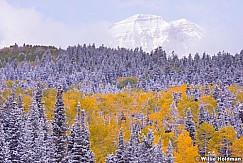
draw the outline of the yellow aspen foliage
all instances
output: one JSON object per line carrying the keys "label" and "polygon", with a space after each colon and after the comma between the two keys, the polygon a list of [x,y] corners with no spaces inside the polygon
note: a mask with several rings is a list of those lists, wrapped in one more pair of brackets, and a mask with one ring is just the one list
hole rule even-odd
{"label": "yellow aspen foliage", "polygon": [[117,144],[119,131],[118,127],[114,127],[114,125],[106,125],[104,124],[102,119],[96,118],[95,121],[92,121],[89,128],[90,134],[91,149],[93,150],[95,154],[96,162],[104,162],[105,158],[108,155],[106,154],[113,153],[117,148]]}
{"label": "yellow aspen foliage", "polygon": [[[210,150],[208,151],[204,151],[206,155],[209,151],[213,151],[215,149],[210,149],[209,146],[209,141],[213,139],[213,138],[215,135],[215,131],[214,127],[210,124],[206,122],[203,122],[196,131],[196,144],[198,145],[199,149],[203,151],[204,147],[208,147],[206,148]],[[212,141],[210,142],[213,143]]]}
{"label": "yellow aspen foliage", "polygon": [[2,96],[3,100],[7,99],[7,98],[11,93],[10,89],[6,89],[2,91]]}
{"label": "yellow aspen foliage", "polygon": [[206,86],[204,85],[199,88],[200,92],[203,92],[205,90]]}
{"label": "yellow aspen foliage", "polygon": [[170,111],[170,106],[172,102],[172,93],[170,92],[171,93],[167,92],[164,92],[161,99],[159,99],[158,104],[159,107],[161,108],[160,113],[161,115],[165,115],[163,117],[163,119],[166,119],[171,118],[169,116],[171,109]]}
{"label": "yellow aspen foliage", "polygon": [[217,105],[217,101],[211,96],[207,95],[208,96],[202,96],[199,101],[200,104],[206,104],[205,108],[210,112],[208,113],[212,113],[213,111],[213,109],[215,109]]}
{"label": "yellow aspen foliage", "polygon": [[123,112],[121,111],[128,112],[130,107],[131,107],[132,99],[132,97],[130,97],[128,92],[121,93],[121,92],[117,94],[116,94],[112,97],[114,97],[113,101],[114,99],[114,103],[113,105],[117,110],[118,113]]}
{"label": "yellow aspen foliage", "polygon": [[219,154],[218,148],[219,149],[223,147],[225,146],[222,143],[224,138],[225,139],[229,142],[229,144],[234,142],[234,141],[236,137],[236,133],[233,127],[231,126],[227,126],[222,128],[217,132],[215,132],[214,136],[212,138],[209,142],[209,146],[208,146],[210,151],[214,151],[216,155],[220,155]]}
{"label": "yellow aspen foliage", "polygon": [[179,116],[180,114],[183,119],[186,115],[186,112],[189,107],[191,109],[192,117],[193,115],[193,120],[195,123],[198,119],[199,104],[198,102],[190,101],[190,100],[186,98],[185,100],[185,98],[181,100],[178,103],[178,108]]}
{"label": "yellow aspen foliage", "polygon": [[141,105],[146,105],[146,103],[149,97],[148,98],[148,94],[144,93],[140,92],[142,93],[139,93],[139,95],[136,100],[137,104],[138,105],[143,106]]}
{"label": "yellow aspen foliage", "polygon": [[219,140],[220,142],[219,132],[215,132],[213,136],[208,142],[208,151],[214,151],[216,155],[219,155],[219,150],[218,152],[219,146]]}
{"label": "yellow aspen foliage", "polygon": [[238,92],[240,93],[237,93],[236,97],[236,101],[238,101],[242,103],[243,103],[243,92]]}
{"label": "yellow aspen foliage", "polygon": [[227,147],[228,149],[226,150],[230,150],[231,146],[234,141],[236,137],[236,133],[233,127],[231,126],[226,126],[228,127],[224,127],[220,129],[219,134],[219,139],[218,144],[219,142],[219,148],[225,148],[225,144],[226,143],[227,145],[226,146],[229,146]]}
{"label": "yellow aspen foliage", "polygon": [[57,93],[56,89],[48,89],[43,91],[43,96],[42,101],[44,102],[45,112],[47,114],[47,118],[50,119],[54,118],[53,117],[53,113],[55,108],[54,105],[56,101],[56,91]]}
{"label": "yellow aspen foliage", "polygon": [[172,87],[171,86],[170,91],[175,92],[180,92],[185,93],[186,91],[186,84],[182,84],[181,86]]}
{"label": "yellow aspen foliage", "polygon": [[[69,126],[74,123],[74,120],[76,116],[77,112],[76,113],[77,109],[76,108],[78,103],[81,99],[82,98],[82,94],[79,92],[75,90],[70,90],[66,92],[63,95],[63,100],[65,105],[64,106],[66,110],[67,121]],[[82,105],[81,108],[82,109],[83,109]]]}
{"label": "yellow aspen foliage", "polygon": [[168,133],[162,132],[164,133],[161,133],[162,142],[163,146],[163,151],[166,152],[166,149],[168,145],[169,141],[170,139],[174,148],[175,146],[175,142],[177,137],[176,136],[174,132],[170,132]]}
{"label": "yellow aspen foliage", "polygon": [[11,80],[6,80],[5,82],[8,88],[12,88],[12,86],[14,82]]}
{"label": "yellow aspen foliage", "polygon": [[228,127],[224,127],[219,130],[219,134],[221,138],[225,138],[230,141],[233,142],[236,137],[236,132],[232,126],[226,126]]}
{"label": "yellow aspen foliage", "polygon": [[243,137],[242,136],[238,139],[237,139],[234,141],[232,147],[231,145],[232,156],[235,157],[239,157],[243,158]]}
{"label": "yellow aspen foliage", "polygon": [[[142,139],[142,134],[147,135],[148,131],[150,130],[155,131],[155,130],[154,126],[147,126],[141,130],[140,139],[141,141]],[[154,134],[154,136],[155,136],[155,135]]]}
{"label": "yellow aspen foliage", "polygon": [[181,134],[179,136],[177,140],[177,149],[175,153],[175,162],[180,163],[195,163],[195,157],[199,155],[197,151],[199,151],[198,150],[197,146],[193,146],[193,142],[189,134],[186,130],[183,130]]}
{"label": "yellow aspen foliage", "polygon": [[82,108],[83,109],[85,110],[87,114],[91,114],[92,112],[96,112],[98,111],[98,107],[96,103],[96,99],[93,97],[87,97],[80,100],[80,101]]}
{"label": "yellow aspen foliage", "polygon": [[232,85],[228,87],[229,88],[227,89],[233,93],[237,93],[241,88],[241,87],[235,84]]}
{"label": "yellow aspen foliage", "polygon": [[179,124],[177,127],[177,134],[180,135],[185,128],[185,125],[183,124]]}
{"label": "yellow aspen foliage", "polygon": [[164,126],[162,122],[162,120],[165,115],[163,115],[162,110],[159,112],[153,113],[149,115],[149,119],[155,123],[157,128],[160,128]]}
{"label": "yellow aspen foliage", "polygon": [[29,106],[31,103],[31,98],[32,100],[31,96],[24,96],[23,99],[23,103],[24,111],[27,112],[29,108]]}
{"label": "yellow aspen foliage", "polygon": [[103,94],[105,95],[100,95],[96,96],[96,101],[100,112],[101,110],[103,114],[116,113],[117,113],[117,111],[114,105],[113,94]]}
{"label": "yellow aspen foliage", "polygon": [[16,90],[16,94],[17,96],[22,95],[24,94],[24,90],[19,87],[17,87]]}
{"label": "yellow aspen foliage", "polygon": [[208,86],[211,92],[213,89],[214,85],[208,85]]}
{"label": "yellow aspen foliage", "polygon": [[130,140],[131,130],[130,131],[128,125],[123,125],[125,126],[122,125],[121,127],[123,131],[124,137],[125,142],[128,142]]}
{"label": "yellow aspen foliage", "polygon": [[[122,128],[125,142],[129,142],[132,126],[136,122],[142,124],[141,117],[143,113],[144,117],[144,121],[147,115],[152,124],[142,129],[142,133],[146,135],[149,127],[154,133],[154,143],[157,144],[160,137],[162,138],[163,150],[165,152],[170,139],[175,149],[175,162],[195,162],[195,157],[198,156],[198,147],[201,151],[206,142],[207,151],[215,151],[216,155],[218,155],[218,149],[221,147],[222,139],[225,138],[233,144],[231,148],[233,156],[242,157],[242,138],[236,140],[236,134],[233,127],[225,127],[216,132],[213,126],[205,122],[198,126],[196,126],[196,146],[194,146],[188,132],[184,130],[186,125],[180,124],[169,133],[164,132],[168,129],[168,125],[164,124],[165,120],[169,123],[175,117],[170,117],[172,98],[172,92],[181,92],[181,100],[178,101],[177,107],[179,118],[184,119],[188,108],[191,108],[194,123],[198,121],[198,113],[200,104],[205,104],[210,113],[216,106],[216,100],[210,96],[202,96],[197,103],[193,99],[186,96],[186,85],[184,84],[181,86],[168,88],[168,91],[150,92],[146,92],[142,90],[138,90],[126,91],[115,94],[91,94],[84,96],[84,94],[75,90],[70,90],[63,93],[63,99],[65,106],[67,123],[69,127],[74,123],[77,112],[77,103],[81,102],[81,109],[85,110],[87,115],[86,116],[90,133],[91,148],[95,154],[96,162],[104,162],[107,155],[115,152],[117,148],[120,127]],[[53,113],[55,108],[56,96],[56,89],[47,89],[43,91],[43,99],[45,111],[49,120],[53,118]],[[31,102],[33,90],[28,90],[26,91],[20,88],[16,88],[16,95],[22,95],[25,110],[27,110]],[[243,93],[235,90],[239,88],[235,86],[228,88],[237,95],[236,99],[243,103]],[[3,102],[11,93],[11,89],[2,90]],[[13,83],[10,81],[6,81],[9,88]],[[123,113],[125,118],[121,119]],[[205,87],[201,87],[202,91]]]}
{"label": "yellow aspen foliage", "polygon": [[178,102],[178,106],[177,109],[178,107],[178,112],[180,116],[184,118],[186,115],[187,108],[190,108],[191,102],[183,93],[181,101]]}

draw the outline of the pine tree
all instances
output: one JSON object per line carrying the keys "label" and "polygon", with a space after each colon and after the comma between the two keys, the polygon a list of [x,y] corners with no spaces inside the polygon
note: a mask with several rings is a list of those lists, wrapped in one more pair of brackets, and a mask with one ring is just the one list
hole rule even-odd
{"label": "pine tree", "polygon": [[[70,153],[72,149],[74,144],[75,132],[75,125],[74,123],[71,127],[70,131],[70,135],[68,137],[68,155],[70,155]],[[67,156],[69,157],[71,156]]]}
{"label": "pine tree", "polygon": [[117,162],[120,163],[125,163],[125,152],[124,137],[122,131],[122,129],[120,129],[119,139],[118,144],[118,149],[116,150]]}
{"label": "pine tree", "polygon": [[54,156],[56,151],[58,151],[55,149],[57,149],[55,144],[53,142],[53,133],[52,124],[49,124],[49,131],[47,135],[47,139],[46,144],[47,144],[46,153],[46,161],[49,162],[54,163],[56,159],[52,156]]}
{"label": "pine tree", "polygon": [[117,163],[118,161],[117,156],[113,154],[109,154],[106,158],[106,161],[104,162],[109,163]]}
{"label": "pine tree", "polygon": [[61,87],[59,87],[57,92],[56,101],[55,105],[54,118],[52,122],[52,128],[53,132],[52,134],[52,138],[54,145],[54,149],[55,151],[53,156],[52,157],[52,161],[57,162],[65,162],[67,150],[67,138],[66,133],[67,129],[66,120],[66,115],[62,98],[62,92],[63,92]]}
{"label": "pine tree", "polygon": [[210,119],[209,123],[214,126],[215,130],[218,131],[219,130],[217,121],[216,117],[217,118],[215,111],[214,109]]}
{"label": "pine tree", "polygon": [[28,115],[27,115],[25,124],[23,138],[24,136],[24,154],[20,157],[22,157],[21,159],[26,162],[34,162],[36,159],[38,162],[37,157],[38,153],[39,155],[39,151],[37,151],[37,146],[36,142],[38,137],[39,131],[39,124],[38,111],[37,106],[34,100],[33,99],[31,106],[30,106]]}
{"label": "pine tree", "polygon": [[186,92],[187,97],[190,97],[191,96],[191,92],[190,87],[187,83]]}
{"label": "pine tree", "polygon": [[21,135],[21,127],[22,125],[19,117],[17,104],[12,97],[9,97],[5,104],[5,109],[3,122],[3,126],[5,141],[5,161],[8,162],[20,162],[21,160],[21,156],[22,146],[21,142],[23,141]]}
{"label": "pine tree", "polygon": [[5,145],[5,141],[4,134],[3,125],[0,119],[0,162],[4,162],[5,154],[5,150],[6,146]]}
{"label": "pine tree", "polygon": [[69,151],[69,162],[81,162],[94,163],[94,155],[92,151],[90,149],[90,135],[88,130],[84,122],[85,116],[84,110],[81,111],[80,108],[80,103],[78,103],[77,111],[77,115],[76,122],[73,128],[73,135],[71,136],[74,138],[70,140]]}
{"label": "pine tree", "polygon": [[219,95],[220,90],[216,85],[213,90],[213,98],[217,100]]}
{"label": "pine tree", "polygon": [[39,122],[39,131],[38,136],[35,143],[37,147],[36,153],[38,153],[37,157],[39,158],[35,159],[40,161],[47,160],[50,158],[48,154],[48,152],[49,152],[52,145],[49,144],[50,139],[49,141],[48,138],[48,134],[45,127],[46,125],[46,124],[43,119],[40,119]]}
{"label": "pine tree", "polygon": [[194,88],[194,92],[193,97],[194,95],[194,101],[196,101],[196,103],[199,99],[201,95],[200,92],[199,88]]}
{"label": "pine tree", "polygon": [[236,130],[237,134],[237,138],[239,138],[243,136],[243,123],[241,123],[241,120],[237,118],[236,122],[235,120],[234,129]]}
{"label": "pine tree", "polygon": [[155,163],[165,163],[165,155],[162,148],[162,141],[160,137],[158,144],[155,146],[152,157],[152,162]]}
{"label": "pine tree", "polygon": [[35,95],[35,100],[37,105],[39,116],[39,121],[43,122],[39,124],[42,126],[40,126],[44,135],[44,141],[47,142],[48,132],[47,118],[46,117],[44,107],[44,103],[42,101],[42,95],[43,97],[42,92],[41,86],[38,82],[37,87],[37,89]]}
{"label": "pine tree", "polygon": [[170,106],[171,111],[170,112],[170,117],[174,117],[170,119],[169,122],[170,122],[169,125],[169,131],[175,131],[178,125],[178,120],[180,120],[180,118],[178,112],[177,104],[179,100],[179,98],[177,94],[178,93],[173,92],[172,102]]}
{"label": "pine tree", "polygon": [[35,98],[39,113],[39,118],[43,118],[44,121],[46,121],[46,119],[43,106],[42,97],[43,96],[42,93],[41,85],[39,84],[37,84],[37,90],[36,88]]}
{"label": "pine tree", "polygon": [[168,146],[166,152],[166,163],[174,163],[173,151],[173,147],[171,141],[169,140]]}
{"label": "pine tree", "polygon": [[217,104],[218,116],[217,123],[217,127],[220,129],[225,126],[226,126],[225,123],[225,116],[226,110],[225,106],[223,102],[223,99],[221,99]]}
{"label": "pine tree", "polygon": [[199,125],[203,123],[205,120],[205,113],[204,106],[202,105],[200,105],[199,114],[198,118],[199,116]]}
{"label": "pine tree", "polygon": [[243,122],[243,104],[240,104],[238,108],[239,112],[238,110],[238,115],[239,119],[241,119],[242,124]]}
{"label": "pine tree", "polygon": [[136,122],[133,126],[131,134],[129,143],[128,144],[126,155],[126,162],[131,162],[135,161],[134,162],[138,161],[140,155],[139,148],[139,142],[140,144],[139,137],[140,131],[141,129],[139,124],[137,123]]}
{"label": "pine tree", "polygon": [[210,95],[210,90],[208,84],[207,84],[204,90],[204,94],[206,95]]}
{"label": "pine tree", "polygon": [[221,144],[221,146],[219,150],[220,152],[220,156],[225,157],[230,157],[231,156],[231,152],[230,147],[232,144],[230,141],[225,138],[223,138]]}
{"label": "pine tree", "polygon": [[150,129],[148,130],[147,139],[144,134],[142,137],[142,143],[139,145],[141,146],[140,149],[140,154],[139,161],[142,162],[152,162],[153,158],[153,148],[152,144],[153,146],[154,135],[153,133]]}
{"label": "pine tree", "polygon": [[194,142],[195,140],[195,133],[196,127],[195,129],[195,124],[192,119],[193,117],[191,113],[191,111],[189,107],[186,115],[185,125],[185,129],[190,133],[190,137],[191,137]]}

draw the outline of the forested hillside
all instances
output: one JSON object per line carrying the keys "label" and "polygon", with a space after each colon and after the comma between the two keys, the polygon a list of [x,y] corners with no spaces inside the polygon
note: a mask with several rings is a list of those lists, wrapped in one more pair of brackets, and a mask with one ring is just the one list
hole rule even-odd
{"label": "forested hillside", "polygon": [[[179,58],[175,55],[168,56],[160,47],[149,54],[144,52],[140,49],[130,50],[122,48],[113,49],[102,46],[97,48],[93,45],[81,45],[69,47],[65,50],[39,46],[39,52],[28,44],[28,51],[23,51],[22,47],[16,45],[11,48],[2,49],[0,53],[1,66],[0,87],[0,162],[105,162],[109,163],[122,162],[149,162],[160,163],[183,162],[194,163],[199,156],[222,157],[243,157],[243,51],[239,54],[232,55],[221,51],[216,55],[205,54]],[[15,56],[25,56],[23,60]]]}

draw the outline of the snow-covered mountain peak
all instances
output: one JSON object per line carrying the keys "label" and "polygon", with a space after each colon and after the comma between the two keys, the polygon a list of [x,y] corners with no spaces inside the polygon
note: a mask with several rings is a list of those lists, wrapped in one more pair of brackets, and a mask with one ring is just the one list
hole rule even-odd
{"label": "snow-covered mountain peak", "polygon": [[150,30],[156,28],[158,28],[164,26],[169,26],[170,24],[161,17],[159,16],[147,14],[137,14],[135,15],[130,17],[116,23],[111,26],[111,30],[114,35],[115,33],[115,37],[117,37],[117,34],[121,32],[122,33],[126,33],[129,31],[139,31],[141,32],[145,30]]}
{"label": "snow-covered mountain peak", "polygon": [[134,15],[123,20],[117,23],[124,23],[136,21],[146,21],[154,19],[164,19],[161,17],[156,15],[146,14],[138,14]]}
{"label": "snow-covered mountain peak", "polygon": [[173,21],[166,21],[160,16],[148,14],[137,14],[132,16],[113,24],[110,28],[111,33],[114,38],[111,45],[116,46],[131,48],[142,47],[146,51],[150,51],[158,47],[158,46],[162,46],[165,50],[170,52],[172,51],[186,53],[191,51],[189,50],[197,44],[197,43],[203,36],[202,28],[198,25],[186,19],[181,19]]}
{"label": "snow-covered mountain peak", "polygon": [[180,20],[171,21],[171,23],[175,28],[179,28],[180,29],[185,33],[188,35],[192,36],[190,37],[195,37],[199,39],[201,39],[203,36],[203,29],[197,24],[190,21],[186,19],[178,19]]}

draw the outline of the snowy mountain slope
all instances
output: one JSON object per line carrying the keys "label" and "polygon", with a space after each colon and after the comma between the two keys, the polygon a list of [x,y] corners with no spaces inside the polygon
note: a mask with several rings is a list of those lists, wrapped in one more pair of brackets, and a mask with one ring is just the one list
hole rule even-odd
{"label": "snowy mountain slope", "polygon": [[146,51],[150,51],[160,46],[168,52],[174,51],[180,53],[187,53],[196,46],[203,36],[202,28],[198,25],[185,19],[182,19],[174,21],[165,21],[162,17],[154,15],[146,14],[137,14],[114,24],[110,27],[110,31],[114,39],[111,46],[118,46],[122,47],[131,48],[142,47]]}

